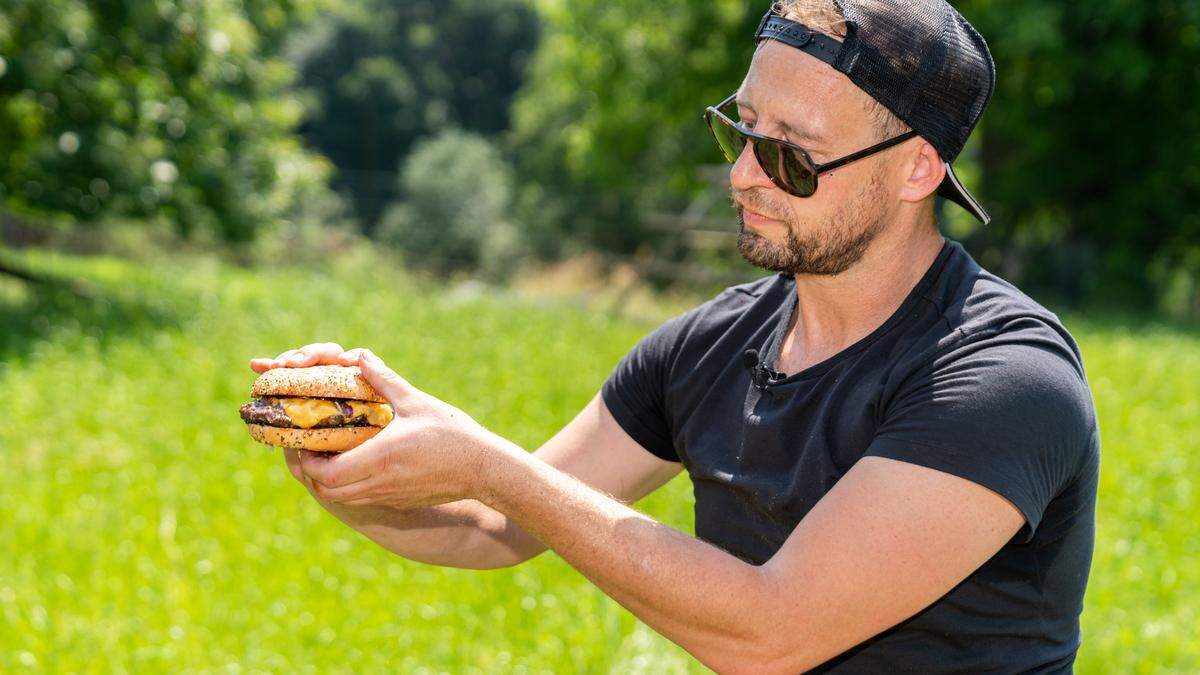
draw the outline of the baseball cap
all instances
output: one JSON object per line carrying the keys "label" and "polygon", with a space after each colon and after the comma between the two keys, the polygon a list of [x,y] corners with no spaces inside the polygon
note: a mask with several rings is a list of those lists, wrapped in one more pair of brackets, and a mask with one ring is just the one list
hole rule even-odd
{"label": "baseball cap", "polygon": [[988,46],[975,28],[944,0],[908,0],[901,2],[878,0],[836,0],[845,17],[846,36],[840,41],[779,15],[775,6],[765,14],[755,33],[755,41],[774,40],[804,51],[835,68],[904,122],[937,149],[946,167],[946,176],[936,193],[964,208],[985,225],[991,218],[956,176],[952,166],[983,113],[995,87],[995,68]]}

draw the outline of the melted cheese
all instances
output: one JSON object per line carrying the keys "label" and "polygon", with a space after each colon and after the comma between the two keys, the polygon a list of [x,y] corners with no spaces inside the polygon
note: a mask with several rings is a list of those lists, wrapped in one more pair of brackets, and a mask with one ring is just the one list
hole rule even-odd
{"label": "melted cheese", "polygon": [[307,398],[278,398],[277,401],[291,420],[297,427],[305,429],[312,428],[324,420],[332,416],[341,415],[341,410],[337,403],[331,400]]}
{"label": "melted cheese", "polygon": [[[296,427],[304,429],[312,428],[330,417],[343,415],[343,412],[338,402],[326,399],[285,397],[267,397],[263,399],[270,404],[278,403]],[[393,419],[393,411],[390,404],[352,400],[345,400],[351,409],[351,418],[364,417],[368,425],[380,427],[386,426]]]}
{"label": "melted cheese", "polygon": [[347,401],[352,410],[352,417],[364,416],[368,424],[372,426],[383,427],[390,423],[393,417],[393,411],[390,405],[385,403],[368,402],[352,400]]}

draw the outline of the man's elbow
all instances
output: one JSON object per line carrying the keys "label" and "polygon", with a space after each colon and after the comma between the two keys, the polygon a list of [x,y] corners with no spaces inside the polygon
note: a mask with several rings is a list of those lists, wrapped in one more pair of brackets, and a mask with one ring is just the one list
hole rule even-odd
{"label": "man's elbow", "polygon": [[776,622],[773,626],[773,635],[744,640],[735,647],[724,649],[718,654],[712,654],[700,659],[706,666],[723,675],[793,675],[804,672],[822,663],[825,659],[813,652],[810,645],[798,644],[794,632]]}
{"label": "man's elbow", "polygon": [[543,553],[547,548],[534,538],[509,528],[494,530],[479,528],[455,551],[453,567],[477,570],[495,570],[515,567]]}
{"label": "man's elbow", "polygon": [[805,672],[821,663],[822,661],[802,657],[792,653],[779,657],[773,657],[763,654],[748,658],[740,658],[724,663],[704,663],[717,673],[732,675],[794,675]]}
{"label": "man's elbow", "polygon": [[826,659],[816,657],[812,652],[796,648],[789,651],[776,653],[772,656],[765,656],[755,667],[752,671],[766,675],[792,675],[805,672],[817,666]]}
{"label": "man's elbow", "polygon": [[489,555],[474,559],[469,559],[453,566],[462,569],[467,569],[483,571],[505,569],[515,567],[539,555],[547,549],[542,548],[538,550],[526,550],[522,551],[512,550],[507,550],[500,552],[493,552]]}
{"label": "man's elbow", "polygon": [[451,566],[464,569],[485,570],[501,569],[514,567],[535,557],[546,551],[547,547],[501,514],[491,513],[478,518],[470,534],[457,545],[454,557],[455,561]]}

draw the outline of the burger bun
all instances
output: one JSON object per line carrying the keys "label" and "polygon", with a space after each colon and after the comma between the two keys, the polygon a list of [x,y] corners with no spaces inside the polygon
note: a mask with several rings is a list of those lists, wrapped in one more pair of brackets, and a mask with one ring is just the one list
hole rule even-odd
{"label": "burger bun", "polygon": [[251,436],[259,442],[273,446],[325,452],[343,452],[353,449],[382,431],[380,427],[362,426],[304,429],[275,427],[251,423],[247,425]]}

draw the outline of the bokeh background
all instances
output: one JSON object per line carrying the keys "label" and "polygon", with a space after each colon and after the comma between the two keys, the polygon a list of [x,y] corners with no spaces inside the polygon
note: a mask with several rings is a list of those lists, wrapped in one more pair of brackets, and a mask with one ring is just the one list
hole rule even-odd
{"label": "bokeh background", "polygon": [[[750,34],[768,3],[725,0],[0,0],[0,671],[7,672],[699,672],[703,670],[549,553],[515,569],[481,573],[425,567],[391,556],[330,518],[286,472],[280,454],[250,442],[236,413],[253,379],[245,361],[317,340],[371,346],[409,379],[531,450],[547,439],[590,398],[621,355],[652,327],[726,286],[762,275],[737,257],[725,173],[699,114],[737,88],[752,53]],[[1200,672],[1200,496],[1200,3],[1195,0],[966,0],[953,3],[987,37],[1000,74],[991,106],[960,160],[960,174],[996,219],[983,229],[954,207],[939,210],[943,230],[989,267],[1058,313],[1080,343],[1100,416],[1104,452],[1096,554],[1085,607],[1080,672]],[[691,524],[691,487],[684,476],[638,506],[686,532]]]}

